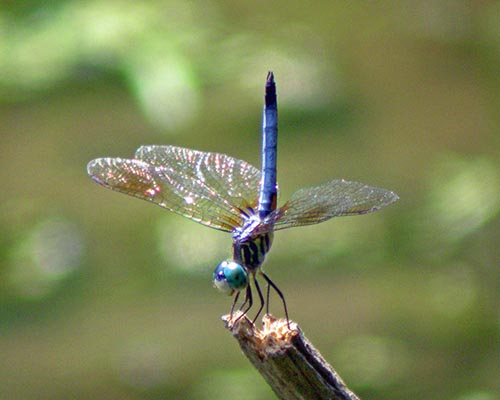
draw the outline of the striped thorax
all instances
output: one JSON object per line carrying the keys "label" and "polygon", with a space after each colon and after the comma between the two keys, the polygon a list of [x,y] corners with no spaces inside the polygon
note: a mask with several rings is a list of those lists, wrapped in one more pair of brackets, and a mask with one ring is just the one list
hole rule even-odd
{"label": "striped thorax", "polygon": [[260,267],[264,261],[266,255],[272,245],[273,233],[268,232],[246,240],[244,241],[235,241],[233,244],[233,256],[234,260],[244,266],[248,271],[253,271]]}

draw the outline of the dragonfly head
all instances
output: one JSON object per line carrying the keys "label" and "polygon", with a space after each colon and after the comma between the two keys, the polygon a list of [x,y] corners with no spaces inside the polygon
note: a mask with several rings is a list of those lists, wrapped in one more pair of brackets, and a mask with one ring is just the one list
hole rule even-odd
{"label": "dragonfly head", "polygon": [[241,264],[238,263],[231,260],[227,260],[220,263],[216,268],[213,274],[213,283],[216,288],[223,292],[228,292],[231,294],[235,291],[239,291],[247,287],[248,281],[247,273]]}

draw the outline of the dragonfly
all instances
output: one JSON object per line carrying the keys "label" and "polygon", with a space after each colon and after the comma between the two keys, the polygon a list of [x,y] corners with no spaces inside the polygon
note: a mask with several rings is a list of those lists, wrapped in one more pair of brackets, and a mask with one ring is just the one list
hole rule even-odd
{"label": "dragonfly", "polygon": [[[221,291],[235,296],[231,310],[231,318],[241,292],[246,294],[239,308],[241,312],[238,319],[246,315],[253,306],[252,285],[257,292],[260,304],[252,324],[256,321],[265,306],[268,314],[270,289],[274,289],[282,301],[287,321],[289,326],[288,311],[283,293],[261,268],[267,254],[272,246],[274,231],[321,223],[334,217],[367,214],[376,211],[398,200],[397,194],[388,190],[342,179],[335,179],[321,185],[297,190],[281,207],[277,208],[277,154],[278,120],[276,86],[273,72],[269,72],[266,78],[262,130],[261,170],[246,162],[221,153],[199,151],[176,146],[150,145],[138,147],[133,158],[98,158],[88,162],[87,171],[92,179],[99,184],[116,191],[148,201],[208,227],[232,234],[232,258],[218,264],[213,274],[213,285]],[[260,275],[265,281],[267,286],[266,301],[257,279]]]}

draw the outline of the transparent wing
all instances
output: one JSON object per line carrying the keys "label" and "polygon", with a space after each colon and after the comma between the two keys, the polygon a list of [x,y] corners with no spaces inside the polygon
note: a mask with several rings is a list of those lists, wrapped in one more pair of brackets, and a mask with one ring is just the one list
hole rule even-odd
{"label": "transparent wing", "polygon": [[364,214],[376,211],[396,201],[400,198],[393,192],[380,188],[368,186],[362,183],[342,180],[333,180],[320,186],[301,189],[293,194],[289,200],[281,207],[268,216],[263,225],[274,226],[274,230],[320,223],[334,217],[341,216]]}
{"label": "transparent wing", "polygon": [[255,167],[243,161],[219,153],[209,153],[172,146],[143,146],[136,151],[135,159],[103,158],[91,161],[87,167],[88,174],[99,184],[117,191],[149,201],[207,226],[229,232],[242,225],[245,216],[251,213],[256,204],[259,189],[260,173]]}

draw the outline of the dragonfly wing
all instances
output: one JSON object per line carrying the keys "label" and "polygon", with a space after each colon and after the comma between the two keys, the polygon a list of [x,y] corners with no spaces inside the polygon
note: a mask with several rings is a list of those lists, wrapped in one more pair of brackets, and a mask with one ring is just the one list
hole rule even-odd
{"label": "dragonfly wing", "polygon": [[189,187],[195,192],[200,186],[216,194],[223,200],[245,211],[249,207],[256,208],[260,181],[260,171],[249,163],[220,153],[204,152],[181,147],[149,145],[140,147],[135,154],[135,158],[142,160],[153,166],[162,166],[168,168],[169,172],[178,176],[185,188]]}
{"label": "dragonfly wing", "polygon": [[[252,205],[247,198],[257,198],[260,172],[245,162],[215,153],[208,153],[168,146],[147,146],[139,149],[135,157],[144,153],[144,159],[101,158],[91,161],[87,168],[89,175],[98,183],[117,191],[149,201],[207,226],[229,232],[242,225],[245,214]],[[148,148],[156,151],[140,153],[141,149]]]}
{"label": "dragonfly wing", "polygon": [[373,187],[361,183],[342,180],[333,180],[320,186],[301,189],[293,194],[289,200],[279,209],[269,215],[269,225],[274,225],[275,230],[285,229],[290,227],[316,224],[337,216],[358,215],[376,211],[396,201],[400,198],[393,192],[381,188]]}

